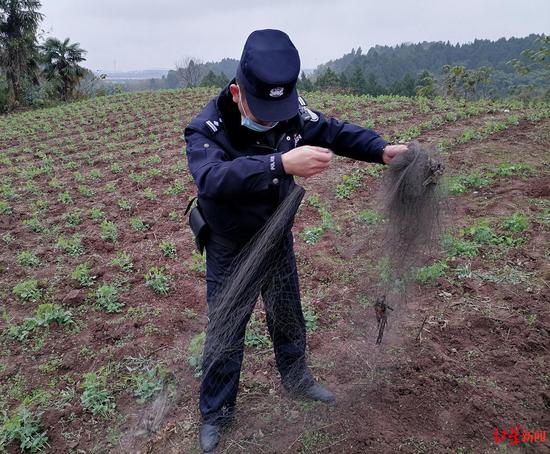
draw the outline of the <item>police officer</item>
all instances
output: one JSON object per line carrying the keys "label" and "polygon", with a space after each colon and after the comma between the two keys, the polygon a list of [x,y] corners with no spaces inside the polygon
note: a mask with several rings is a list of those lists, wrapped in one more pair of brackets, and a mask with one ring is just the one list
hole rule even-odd
{"label": "police officer", "polygon": [[[389,145],[374,131],[333,119],[308,108],[305,100],[297,95],[296,84],[300,69],[299,53],[289,38],[282,30],[255,30],[246,41],[235,78],[190,123],[185,130],[189,168],[197,186],[200,211],[209,233],[201,239],[206,249],[207,279],[207,300],[210,311],[216,305],[215,296],[240,249],[261,228],[295,185],[293,176],[309,177],[327,169],[331,165],[332,153],[367,162],[389,163],[395,155],[406,150],[405,145]],[[292,278],[285,292],[285,303],[269,305],[280,314],[268,314],[268,327],[273,341],[277,365],[285,388],[293,395],[329,403],[335,400],[333,393],[316,383],[305,363],[305,327],[301,307],[292,237],[289,233],[283,242],[285,270]],[[236,348],[230,357],[204,364],[200,396],[200,406],[203,422],[200,433],[200,444],[205,453],[215,450],[220,438],[220,428],[234,409],[243,354],[246,321],[238,328],[235,340]],[[294,336],[279,331],[269,317],[295,319]],[[277,293],[262,289],[263,300]],[[209,330],[207,336],[217,335]]]}

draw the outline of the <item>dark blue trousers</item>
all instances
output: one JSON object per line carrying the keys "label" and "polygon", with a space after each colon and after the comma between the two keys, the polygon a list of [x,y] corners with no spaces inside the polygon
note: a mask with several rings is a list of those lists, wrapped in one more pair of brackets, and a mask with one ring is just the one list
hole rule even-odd
{"label": "dark blue trousers", "polygon": [[[313,378],[305,363],[306,333],[300,298],[299,285],[292,236],[289,232],[281,242],[281,258],[272,269],[266,270],[267,277],[261,288],[261,293],[266,311],[268,330],[272,340],[278,369],[284,386],[290,390],[312,384]],[[243,357],[245,330],[253,309],[251,304],[242,302],[251,308],[242,315],[236,327],[233,314],[227,314],[226,333],[216,333],[208,328],[205,346],[212,345],[212,340],[231,332],[231,350],[225,355],[207,355],[206,348],[203,360],[203,374],[200,395],[200,409],[204,422],[211,424],[218,424],[233,411],[236,400]],[[214,310],[220,288],[231,271],[233,262],[239,252],[238,248],[219,243],[210,239],[206,244],[207,284],[207,300],[209,313]],[[259,295],[251,295],[255,302]]]}

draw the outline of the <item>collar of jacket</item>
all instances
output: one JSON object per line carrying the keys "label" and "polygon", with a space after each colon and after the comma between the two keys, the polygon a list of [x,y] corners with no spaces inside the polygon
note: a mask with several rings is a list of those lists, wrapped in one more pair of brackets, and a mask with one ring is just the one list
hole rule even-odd
{"label": "collar of jacket", "polygon": [[289,120],[282,121],[272,130],[266,133],[259,133],[251,130],[241,125],[241,115],[237,105],[233,100],[229,88],[230,85],[235,83],[235,79],[232,79],[225,88],[223,88],[216,100],[216,105],[222,119],[227,136],[232,144],[238,148],[246,147],[258,142],[275,144],[279,136],[286,134],[293,134],[298,133],[301,129],[301,120],[299,114]]}

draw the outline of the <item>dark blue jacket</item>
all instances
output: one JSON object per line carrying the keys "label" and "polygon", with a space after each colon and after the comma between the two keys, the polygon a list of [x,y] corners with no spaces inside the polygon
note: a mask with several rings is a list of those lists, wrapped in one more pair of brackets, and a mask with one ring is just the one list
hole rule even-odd
{"label": "dark blue jacket", "polygon": [[300,114],[290,120],[281,122],[268,133],[256,133],[240,125],[241,116],[237,106],[232,100],[228,85],[218,96],[209,102],[202,112],[195,117],[185,129],[184,136],[187,145],[186,152],[190,171],[198,188],[198,197],[200,208],[209,227],[217,234],[238,242],[245,242],[262,227],[295,184],[293,176],[285,174],[281,159],[282,154],[300,145],[314,145],[329,148],[336,154],[363,161],[382,163],[383,148],[387,143],[374,131],[326,117],[320,113],[309,109],[301,98]]}

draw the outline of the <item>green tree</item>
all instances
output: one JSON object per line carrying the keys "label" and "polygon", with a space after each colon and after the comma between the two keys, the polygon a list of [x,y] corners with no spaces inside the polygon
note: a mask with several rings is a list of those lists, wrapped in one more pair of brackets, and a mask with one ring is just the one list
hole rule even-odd
{"label": "green tree", "polygon": [[44,16],[38,11],[41,6],[40,0],[0,0],[0,64],[6,75],[8,89],[7,98],[9,111],[21,104],[23,85],[26,80],[38,85],[37,68],[37,31],[40,22]]}
{"label": "green tree", "polygon": [[511,63],[518,73],[525,74],[535,69],[543,69],[550,74],[550,35],[542,35],[534,41],[540,46],[538,50],[530,49],[525,49],[520,54],[528,60],[528,65],[520,61],[521,60],[514,59],[507,63]]}
{"label": "green tree", "polygon": [[349,85],[353,93],[358,95],[367,93],[367,84],[362,70],[360,67],[356,67],[350,77]]}
{"label": "green tree", "polygon": [[309,78],[306,75],[304,71],[302,71],[301,74],[300,78],[297,83],[297,89],[300,91],[310,92],[314,90],[314,88],[313,84]]}
{"label": "green tree", "polygon": [[365,93],[369,94],[373,96],[378,96],[384,94],[385,94],[385,89],[379,84],[375,74],[371,72],[367,75],[366,82]]}
{"label": "green tree", "polygon": [[80,48],[78,43],[69,44],[69,37],[62,42],[55,38],[48,38],[41,47],[42,53],[42,60],[44,64],[44,74],[47,80],[54,82],[58,90],[58,94],[62,100],[67,100],[72,94],[75,88],[86,73],[85,69],[78,64],[86,59],[82,56],[87,52]]}
{"label": "green tree", "polygon": [[215,87],[223,88],[229,81],[227,77],[224,72],[218,75],[214,73],[211,69],[203,78],[200,83],[200,86],[204,86]]}
{"label": "green tree", "polygon": [[339,83],[340,81],[338,75],[328,67],[325,72],[318,77],[315,84],[316,88],[321,90],[339,87]]}
{"label": "green tree", "polygon": [[431,73],[427,71],[423,71],[418,77],[415,89],[417,96],[421,96],[429,98],[434,98],[437,93],[437,82],[435,78]]}

